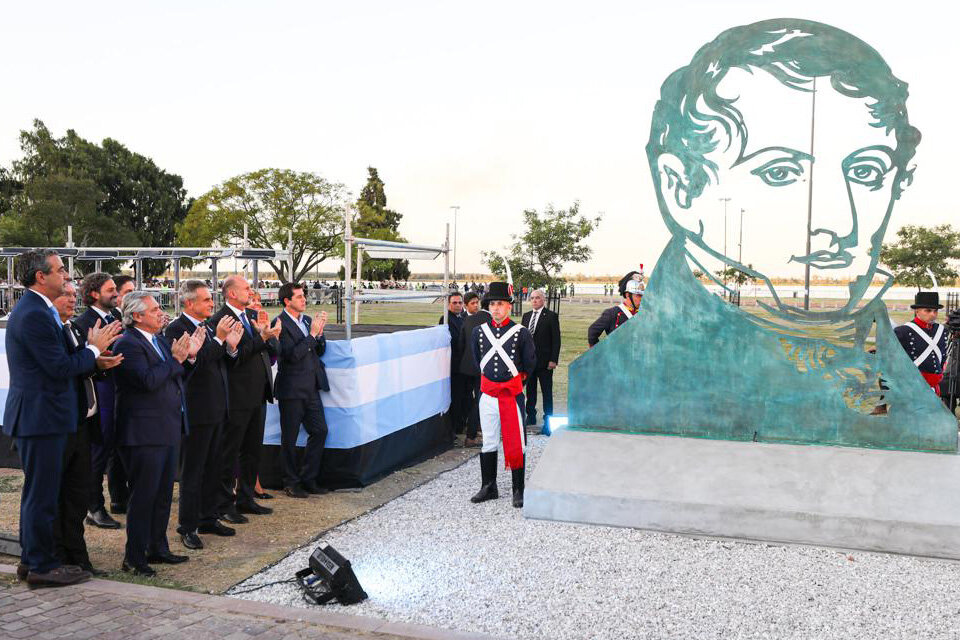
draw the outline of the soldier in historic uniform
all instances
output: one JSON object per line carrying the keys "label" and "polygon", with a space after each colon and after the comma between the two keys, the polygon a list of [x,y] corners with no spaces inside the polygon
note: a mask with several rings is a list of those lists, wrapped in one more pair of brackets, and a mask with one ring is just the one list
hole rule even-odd
{"label": "soldier in historic uniform", "polygon": [[481,396],[478,403],[483,442],[480,456],[482,485],[478,493],[471,498],[471,502],[478,503],[499,497],[496,480],[497,472],[497,449],[502,436],[506,466],[512,470],[513,507],[523,507],[525,452],[524,407],[523,385],[525,379],[534,371],[536,364],[535,346],[529,329],[512,321],[509,316],[512,304],[512,286],[505,282],[492,282],[485,299],[489,304],[490,320],[474,328],[470,342],[474,357],[481,373]]}
{"label": "soldier in historic uniform", "polygon": [[936,323],[938,311],[944,307],[939,302],[939,294],[935,292],[921,292],[916,293],[915,303],[910,307],[915,310],[915,317],[910,321],[896,328],[895,333],[899,341],[922,375],[938,396],[940,395],[940,383],[943,378],[943,365],[947,338],[944,326]]}
{"label": "soldier in historic uniform", "polygon": [[641,272],[631,271],[619,281],[619,291],[624,300],[621,304],[604,310],[596,321],[592,323],[588,329],[588,344],[590,348],[598,343],[602,333],[606,332],[608,336],[617,328],[623,324],[639,311],[643,292],[642,282],[638,278]]}

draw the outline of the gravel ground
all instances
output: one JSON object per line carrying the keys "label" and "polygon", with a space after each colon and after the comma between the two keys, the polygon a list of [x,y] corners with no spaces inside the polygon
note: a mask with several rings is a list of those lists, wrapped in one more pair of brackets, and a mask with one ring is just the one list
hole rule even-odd
{"label": "gravel ground", "polygon": [[[591,639],[660,638],[957,638],[960,634],[960,563],[899,556],[692,538],[624,529],[525,520],[509,503],[510,473],[499,473],[500,499],[475,506],[467,500],[479,486],[478,461],[472,460],[372,512],[326,533],[323,538],[350,560],[370,599],[346,609],[342,612],[514,638]],[[314,545],[308,545],[236,587],[233,591],[287,578],[305,565]],[[283,584],[236,596],[286,605],[306,606],[295,585]],[[533,437],[528,457],[528,476],[548,438]]]}

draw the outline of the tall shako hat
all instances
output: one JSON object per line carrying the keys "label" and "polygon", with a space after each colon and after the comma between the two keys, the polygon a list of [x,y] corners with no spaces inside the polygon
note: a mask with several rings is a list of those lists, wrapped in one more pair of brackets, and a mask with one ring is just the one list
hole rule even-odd
{"label": "tall shako hat", "polygon": [[506,282],[491,282],[484,297],[484,302],[488,302],[501,300],[513,303],[513,286]]}
{"label": "tall shako hat", "polygon": [[938,309],[942,309],[943,305],[939,301],[939,296],[938,292],[926,292],[920,291],[915,296],[915,301],[913,305],[911,305],[911,309],[923,308]]}

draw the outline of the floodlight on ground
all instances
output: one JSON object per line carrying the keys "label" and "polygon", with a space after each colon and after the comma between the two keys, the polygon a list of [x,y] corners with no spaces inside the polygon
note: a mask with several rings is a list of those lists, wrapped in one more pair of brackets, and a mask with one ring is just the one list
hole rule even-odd
{"label": "floodlight on ground", "polygon": [[301,589],[304,599],[313,604],[325,604],[335,599],[343,605],[356,604],[368,598],[352,570],[351,563],[326,542],[321,542],[310,556],[308,567],[296,572],[295,577]]}
{"label": "floodlight on ground", "polygon": [[544,422],[543,434],[549,436],[556,431],[566,427],[568,424],[568,416],[547,416]]}

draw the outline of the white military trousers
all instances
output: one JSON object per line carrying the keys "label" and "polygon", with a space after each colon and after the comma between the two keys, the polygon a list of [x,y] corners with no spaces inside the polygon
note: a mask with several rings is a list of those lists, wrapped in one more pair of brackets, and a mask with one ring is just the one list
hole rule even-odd
{"label": "white military trousers", "polygon": [[[501,423],[498,399],[482,392],[478,404],[481,430],[483,436],[482,453],[496,452],[500,443],[501,435]],[[525,447],[524,421],[517,402],[515,400],[514,405],[518,415],[518,422],[521,433],[521,441]]]}

